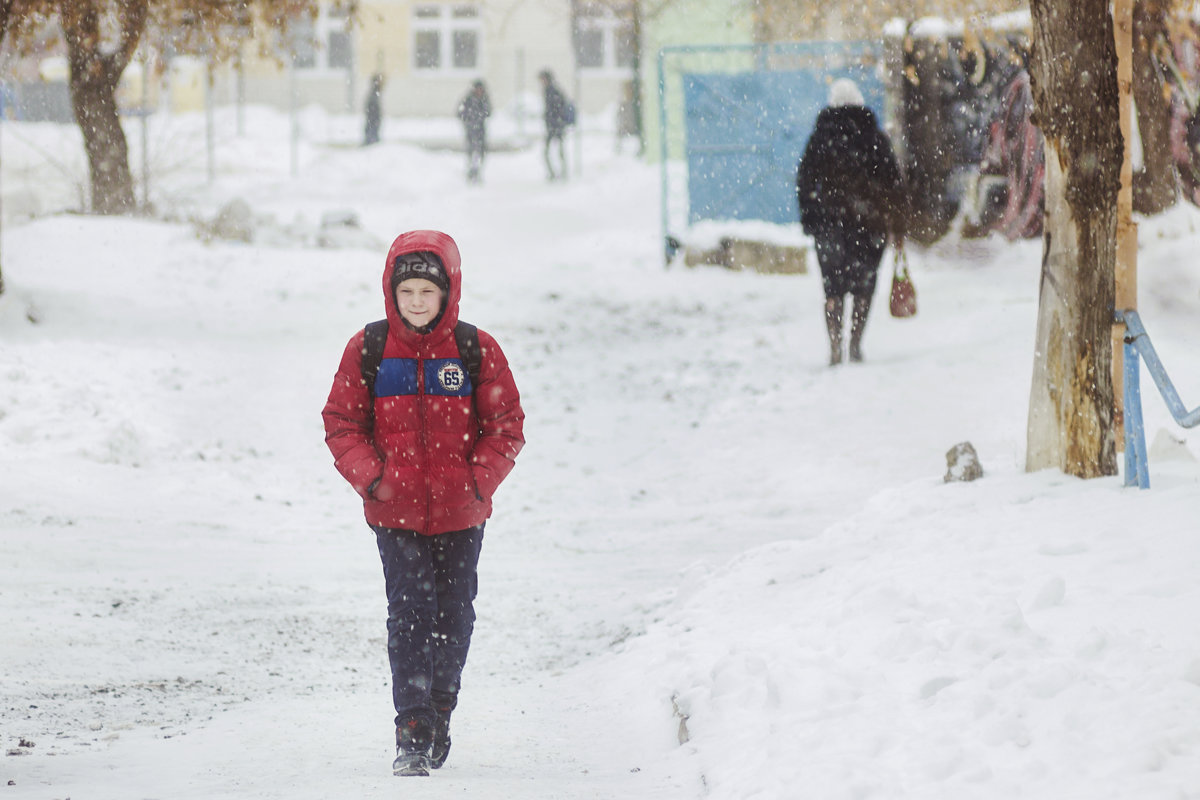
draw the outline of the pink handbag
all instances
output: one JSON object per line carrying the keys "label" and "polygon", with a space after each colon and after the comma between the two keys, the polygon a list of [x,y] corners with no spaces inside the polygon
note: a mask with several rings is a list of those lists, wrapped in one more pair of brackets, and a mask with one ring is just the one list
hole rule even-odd
{"label": "pink handbag", "polygon": [[890,312],[893,317],[904,318],[915,316],[917,310],[916,291],[909,274],[907,258],[902,246],[897,245],[893,276],[890,297]]}

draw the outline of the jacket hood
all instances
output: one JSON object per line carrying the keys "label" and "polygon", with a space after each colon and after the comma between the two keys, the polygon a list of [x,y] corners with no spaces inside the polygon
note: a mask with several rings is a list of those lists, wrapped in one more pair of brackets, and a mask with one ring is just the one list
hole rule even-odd
{"label": "jacket hood", "polygon": [[[452,333],[457,323],[461,293],[461,257],[456,244],[450,236],[439,231],[429,230],[418,230],[404,233],[396,237],[388,251],[382,281],[386,313],[391,334],[414,347],[421,343],[436,344]],[[392,278],[395,260],[400,255],[421,251],[432,252],[440,258],[447,275],[449,286],[443,312],[432,330],[426,334],[416,333],[405,324],[399,312],[392,289]]]}

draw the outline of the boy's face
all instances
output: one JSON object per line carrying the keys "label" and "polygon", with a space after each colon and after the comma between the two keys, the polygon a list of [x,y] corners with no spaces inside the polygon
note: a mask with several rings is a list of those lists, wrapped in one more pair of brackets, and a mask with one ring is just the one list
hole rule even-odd
{"label": "boy's face", "polygon": [[423,328],[432,322],[441,310],[445,292],[431,281],[423,278],[409,278],[399,283],[396,288],[396,304],[403,318],[415,328]]}

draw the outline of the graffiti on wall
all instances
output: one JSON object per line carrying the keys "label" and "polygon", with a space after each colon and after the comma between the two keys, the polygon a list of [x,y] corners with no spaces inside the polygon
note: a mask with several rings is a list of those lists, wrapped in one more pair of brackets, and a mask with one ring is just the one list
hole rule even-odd
{"label": "graffiti on wall", "polygon": [[[968,237],[997,233],[1011,240],[1041,236],[1045,169],[1043,139],[1033,120],[1033,103],[1027,66],[1028,44],[1024,34],[1009,33],[978,39],[945,36],[905,40],[900,122],[906,172],[913,192],[913,237],[929,243],[955,228]],[[1200,23],[1189,21],[1171,28],[1170,38],[1162,37],[1151,50],[1170,108],[1170,147],[1180,197],[1200,207]]]}
{"label": "graffiti on wall", "polygon": [[1042,140],[1031,120],[1032,105],[1026,69],[1027,44],[1022,34],[1006,33],[983,38],[963,36],[951,37],[905,38],[902,58],[904,66],[900,95],[900,125],[906,173],[913,196],[913,217],[909,227],[916,239],[929,242],[943,237],[957,223],[964,236],[979,236],[995,230],[1011,238],[1040,235],[1042,203]]}

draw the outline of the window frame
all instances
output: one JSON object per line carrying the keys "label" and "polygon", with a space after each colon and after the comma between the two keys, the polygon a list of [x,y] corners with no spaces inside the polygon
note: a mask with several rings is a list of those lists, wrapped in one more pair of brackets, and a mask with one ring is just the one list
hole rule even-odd
{"label": "window frame", "polygon": [[[334,14],[330,7],[322,6],[316,19],[303,32],[310,37],[306,45],[306,53],[311,52],[313,56],[313,64],[296,64],[296,69],[304,74],[341,73],[355,70],[356,57],[356,43],[347,13]],[[335,66],[330,63],[330,56],[333,51],[332,38],[336,35],[343,35],[349,63]],[[294,54],[299,54],[299,48],[294,48]]]}
{"label": "window frame", "polygon": [[[410,68],[415,76],[451,76],[476,75],[481,71],[484,54],[484,31],[482,2],[432,2],[426,0],[413,4],[411,13],[410,58]],[[474,39],[474,63],[461,67],[454,63],[456,52],[455,41],[458,36],[470,34]],[[438,50],[438,62],[436,66],[424,66],[422,57],[423,49],[418,46],[419,38],[435,33]],[[456,11],[471,11],[466,15],[458,15]]]}
{"label": "window frame", "polygon": [[[578,9],[572,39],[572,53],[581,72],[592,75],[633,76],[633,64],[617,64],[619,33],[624,32],[629,39],[633,39],[633,5],[629,4],[616,9],[607,3],[593,2],[583,2]],[[597,32],[600,36],[601,61],[600,65],[585,65],[581,50],[582,39],[585,34],[594,36]]]}

